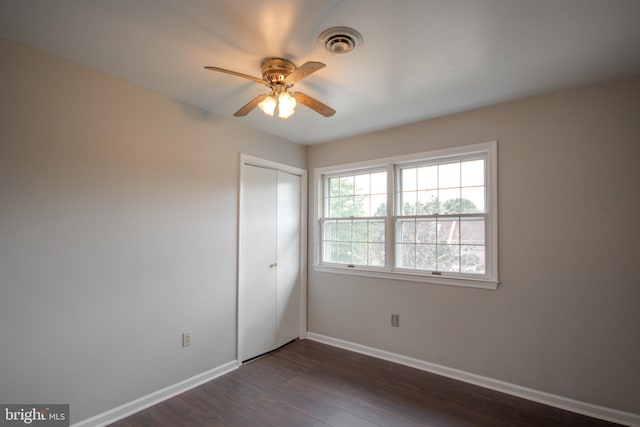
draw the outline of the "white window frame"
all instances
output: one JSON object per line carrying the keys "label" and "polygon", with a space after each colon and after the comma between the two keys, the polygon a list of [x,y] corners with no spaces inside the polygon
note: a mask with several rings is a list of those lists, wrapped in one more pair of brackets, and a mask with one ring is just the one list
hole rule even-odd
{"label": "white window frame", "polygon": [[[489,289],[497,289],[499,283],[498,276],[498,237],[497,140],[483,143],[436,150],[413,154],[319,168],[314,169],[314,180],[315,192],[313,212],[313,265],[314,271],[438,284]],[[479,275],[439,272],[423,272],[395,268],[395,243],[396,214],[395,203],[397,202],[396,185],[396,166],[424,161],[442,160],[449,158],[479,154],[486,156],[486,201],[485,244],[487,248],[485,256],[485,274]],[[323,187],[326,176],[353,171],[385,167],[387,171],[388,200],[387,205],[388,214],[385,220],[385,251],[386,263],[385,267],[348,266],[337,264],[322,264],[321,259],[322,244],[321,221],[323,217]]]}

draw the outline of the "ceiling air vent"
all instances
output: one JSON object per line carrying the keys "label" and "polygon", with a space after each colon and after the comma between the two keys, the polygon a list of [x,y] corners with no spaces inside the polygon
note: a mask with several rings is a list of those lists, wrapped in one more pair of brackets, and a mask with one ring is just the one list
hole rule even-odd
{"label": "ceiling air vent", "polygon": [[324,31],[318,36],[318,43],[331,53],[338,54],[345,54],[350,52],[360,46],[363,42],[361,34],[352,28],[344,27],[334,27]]}

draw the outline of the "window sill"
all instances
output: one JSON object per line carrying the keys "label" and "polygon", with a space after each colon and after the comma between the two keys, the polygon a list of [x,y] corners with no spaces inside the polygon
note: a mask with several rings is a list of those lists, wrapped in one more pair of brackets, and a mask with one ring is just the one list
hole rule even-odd
{"label": "window sill", "polygon": [[341,266],[313,265],[314,271],[329,273],[370,277],[406,281],[429,283],[443,285],[475,288],[493,290],[497,289],[499,281],[477,278],[467,278],[457,277],[435,276],[405,272],[368,269],[362,267],[358,268],[345,267]]}

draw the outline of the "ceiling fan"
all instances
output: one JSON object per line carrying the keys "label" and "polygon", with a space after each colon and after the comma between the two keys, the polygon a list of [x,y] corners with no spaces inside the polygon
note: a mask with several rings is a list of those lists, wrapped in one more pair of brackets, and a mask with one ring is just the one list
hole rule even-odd
{"label": "ceiling fan", "polygon": [[224,73],[247,79],[264,85],[271,89],[270,93],[258,95],[233,114],[237,117],[244,117],[258,106],[266,115],[273,116],[278,110],[278,117],[286,119],[293,114],[297,102],[326,117],[335,115],[335,110],[315,99],[301,92],[290,92],[289,89],[295,84],[304,78],[326,66],[322,63],[310,61],[298,67],[291,61],[281,58],[267,58],[262,63],[262,78],[255,77],[245,74],[213,66],[206,66],[205,69]]}

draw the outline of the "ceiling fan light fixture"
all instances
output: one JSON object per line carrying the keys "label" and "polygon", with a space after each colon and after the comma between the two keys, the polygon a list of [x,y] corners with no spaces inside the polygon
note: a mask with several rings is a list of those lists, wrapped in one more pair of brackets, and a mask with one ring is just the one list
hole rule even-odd
{"label": "ceiling fan light fixture", "polygon": [[275,97],[270,95],[271,96],[268,96],[259,103],[258,106],[266,115],[273,117],[275,112],[276,104],[277,106],[277,101]]}
{"label": "ceiling fan light fixture", "polygon": [[278,96],[278,117],[281,118],[286,119],[295,113],[294,108],[295,110],[296,102],[295,98],[285,91],[286,92],[281,92]]}
{"label": "ceiling fan light fixture", "polygon": [[348,27],[333,27],[322,32],[318,37],[318,43],[327,51],[334,54],[345,54],[354,50],[363,44],[363,39],[361,34],[357,31]]}

